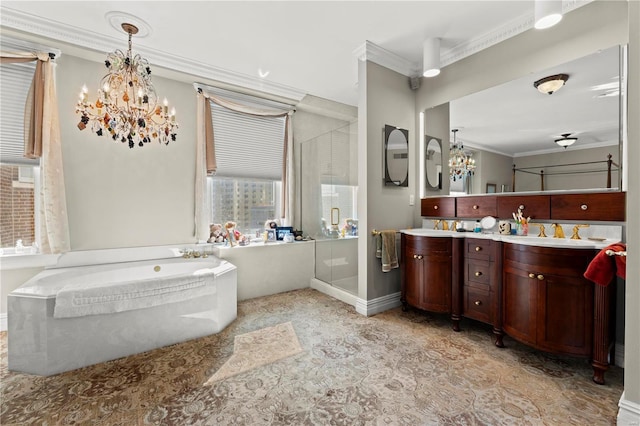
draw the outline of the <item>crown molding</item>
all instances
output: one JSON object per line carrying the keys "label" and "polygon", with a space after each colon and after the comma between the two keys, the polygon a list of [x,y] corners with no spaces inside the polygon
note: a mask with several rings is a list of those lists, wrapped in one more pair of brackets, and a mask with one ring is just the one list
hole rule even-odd
{"label": "crown molding", "polygon": [[353,55],[360,61],[370,61],[407,76],[413,77],[421,75],[421,67],[414,63],[369,41],[365,41],[365,43],[353,51]]}
{"label": "crown molding", "polygon": [[[505,23],[482,35],[465,41],[449,49],[442,48],[440,60],[442,68],[481,51],[533,28],[534,28],[534,14],[532,8],[530,12]],[[360,60],[369,60],[409,77],[421,76],[421,63],[414,63],[370,42],[367,41],[352,53]],[[563,15],[571,11],[592,2],[594,0],[563,0]]]}
{"label": "crown molding", "polygon": [[[200,62],[176,56],[157,50],[137,45],[135,50],[147,59],[152,65],[187,74],[195,77],[219,81],[224,83],[274,95],[299,102],[306,94],[304,91],[288,86],[224,69]],[[119,45],[126,43],[126,38],[108,36],[52,21],[4,7],[0,7],[0,25],[4,27],[57,41],[66,43],[97,52],[110,52]]]}

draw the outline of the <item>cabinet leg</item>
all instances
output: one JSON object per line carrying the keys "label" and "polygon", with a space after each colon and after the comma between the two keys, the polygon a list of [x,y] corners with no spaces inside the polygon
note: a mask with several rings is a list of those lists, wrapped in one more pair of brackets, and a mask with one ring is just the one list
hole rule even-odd
{"label": "cabinet leg", "polygon": [[407,312],[409,308],[409,307],[406,301],[401,301],[402,305],[402,310],[403,312]]}
{"label": "cabinet leg", "polygon": [[460,318],[456,316],[452,316],[452,327],[453,331],[458,332],[460,332],[460,327],[459,322],[460,324]]}
{"label": "cabinet leg", "polygon": [[594,374],[593,375],[593,380],[596,384],[603,385],[605,384],[604,376],[606,371],[608,370],[608,364],[603,364],[593,360],[592,365]]}
{"label": "cabinet leg", "polygon": [[503,339],[504,333],[500,330],[493,328],[493,332],[495,339],[494,343],[496,347],[503,348],[505,347],[503,341]]}

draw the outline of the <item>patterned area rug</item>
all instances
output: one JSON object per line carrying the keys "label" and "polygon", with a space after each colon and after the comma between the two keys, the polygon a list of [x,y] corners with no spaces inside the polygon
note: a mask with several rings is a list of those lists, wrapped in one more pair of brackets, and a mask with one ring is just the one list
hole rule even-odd
{"label": "patterned area rug", "polygon": [[252,332],[236,336],[234,340],[234,352],[232,356],[204,385],[210,385],[217,381],[228,378],[297,354],[303,351],[290,321],[288,322]]}
{"label": "patterned area rug", "polygon": [[[404,312],[399,308],[369,318],[356,313],[354,308],[311,289],[306,289],[239,302],[238,319],[218,334],[49,377],[40,377],[7,371],[7,333],[0,333],[0,425],[178,425],[554,425],[614,425],[622,389],[622,369],[612,366],[605,376],[606,385],[596,385],[591,381],[592,370],[587,359],[557,356],[537,351],[505,337],[505,349],[495,348],[490,326],[463,319],[460,333],[453,332],[449,318],[415,310]],[[235,338],[290,322],[303,352],[216,380],[210,381],[234,355]]]}

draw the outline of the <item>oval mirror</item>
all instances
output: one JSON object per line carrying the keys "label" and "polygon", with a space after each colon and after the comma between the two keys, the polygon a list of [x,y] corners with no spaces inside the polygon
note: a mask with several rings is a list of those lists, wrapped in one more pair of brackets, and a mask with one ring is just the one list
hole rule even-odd
{"label": "oval mirror", "polygon": [[384,154],[385,162],[385,185],[408,187],[408,131],[404,129],[400,129],[393,126],[385,125],[385,150]]}
{"label": "oval mirror", "polygon": [[425,156],[425,170],[427,186],[428,189],[437,190],[442,189],[442,157],[441,140],[430,136],[425,136],[426,141]]}

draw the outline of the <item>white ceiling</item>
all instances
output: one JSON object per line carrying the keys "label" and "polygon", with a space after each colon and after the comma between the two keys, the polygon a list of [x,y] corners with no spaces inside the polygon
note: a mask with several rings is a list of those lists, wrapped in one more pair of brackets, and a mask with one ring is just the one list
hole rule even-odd
{"label": "white ceiling", "polygon": [[[56,46],[59,41],[63,55],[78,46],[85,52],[102,55],[117,48],[126,49],[126,34],[112,25],[109,18],[115,12],[133,15],[135,24],[149,31],[146,35],[133,37],[133,50],[149,59],[152,66],[175,70],[192,76],[234,84],[296,100],[307,94],[357,106],[357,58],[373,46],[378,57],[383,56],[391,68],[410,76],[420,75],[423,40],[430,37],[441,37],[441,62],[443,66],[533,27],[533,0],[511,1],[176,1],[3,1],[1,6],[0,23],[4,32],[32,34]],[[487,121],[488,117],[480,118],[477,111],[453,116],[452,125],[462,128],[457,136],[482,146],[486,135],[472,134],[473,119]],[[519,137],[504,124],[518,125],[518,118],[512,114],[505,119],[511,110],[504,111],[490,136],[494,142],[508,133],[513,142]],[[570,125],[566,122],[562,128],[548,128],[545,140],[560,133],[588,131],[586,125]],[[562,7],[565,13],[590,1],[565,0]],[[572,76],[566,88],[552,96],[555,101],[568,92],[568,86],[580,81]],[[479,97],[470,101],[466,111],[473,111],[473,103],[482,102],[487,112],[487,100]],[[527,96],[539,95],[529,86]],[[506,142],[498,151],[509,153]],[[259,76],[260,71],[269,73],[264,79]],[[498,108],[504,103],[489,102]],[[547,119],[537,121],[539,127]],[[529,115],[522,109],[522,116]]]}

